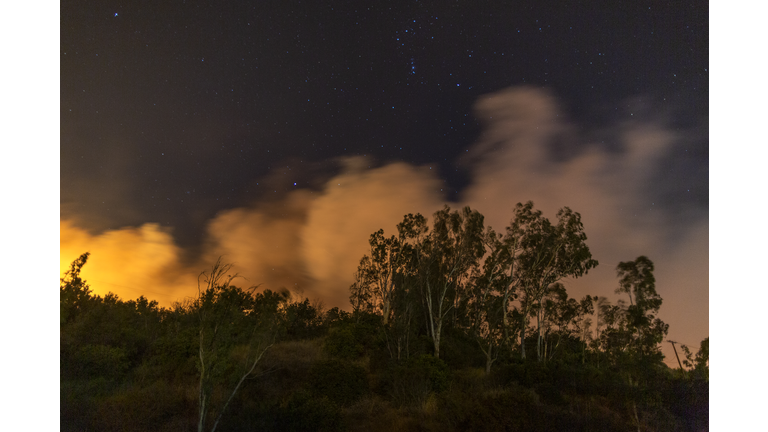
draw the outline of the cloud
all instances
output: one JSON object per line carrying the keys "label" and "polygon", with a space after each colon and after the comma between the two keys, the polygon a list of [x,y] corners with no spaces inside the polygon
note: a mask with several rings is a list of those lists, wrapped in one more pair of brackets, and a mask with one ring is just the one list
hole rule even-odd
{"label": "cloud", "polygon": [[320,194],[313,194],[308,191],[291,192],[284,201],[247,209],[235,209],[223,212],[211,221],[208,228],[210,254],[207,261],[215,260],[218,255],[225,255],[225,261],[235,263],[235,270],[253,283],[261,283],[265,288],[276,289],[282,287],[301,292],[306,296],[322,299],[328,307],[348,307],[348,290],[359,260],[368,249],[367,240],[372,233],[381,228],[393,235],[396,227],[406,213],[423,212],[428,215],[440,206],[439,181],[429,169],[396,163],[373,169],[364,168],[367,164],[364,158],[345,159],[345,170],[327,182]]}
{"label": "cloud", "polygon": [[337,306],[348,306],[348,289],[360,258],[369,250],[368,239],[373,232],[383,228],[386,236],[396,234],[396,226],[407,213],[421,213],[429,215],[441,207],[440,182],[428,167],[414,167],[404,163],[396,163],[374,169],[363,169],[361,159],[355,159],[348,166],[347,171],[329,181],[323,194],[315,200],[309,212],[306,225],[302,228],[303,256],[310,273],[317,282],[317,291],[329,295],[328,302]]}
{"label": "cloud", "polygon": [[[657,116],[632,115],[626,120],[585,133],[584,128],[569,121],[550,91],[526,87],[506,89],[480,98],[475,105],[475,115],[483,124],[483,132],[463,161],[470,174],[470,182],[454,209],[466,204],[484,214],[486,222],[500,232],[508,225],[516,203],[530,200],[552,220],[560,207],[568,206],[581,214],[589,245],[600,266],[581,279],[566,282],[572,298],[590,294],[604,295],[615,302],[616,264],[645,255],[656,263],[657,289],[665,300],[660,317],[672,326],[670,336],[693,346],[708,335],[708,208],[682,205],[683,212],[659,198],[673,188],[659,170],[674,168],[680,147],[686,144],[686,136],[667,127]],[[406,213],[421,213],[429,218],[445,201],[436,169],[398,162],[371,168],[371,161],[364,158],[343,159],[343,169],[316,191],[297,189],[278,201],[222,211],[207,223],[205,252],[198,261],[185,266],[169,232],[153,224],[90,235],[69,221],[61,222],[61,271],[81,253],[89,249],[93,254],[84,274],[100,292],[111,289],[128,298],[142,293],[166,303],[195,292],[197,275],[222,255],[246,279],[239,284],[297,290],[311,298],[321,298],[327,306],[348,307],[348,288],[360,257],[368,251],[368,236],[382,227],[389,236]]]}
{"label": "cloud", "polygon": [[209,223],[207,231],[208,239],[207,251],[204,262],[215,262],[218,256],[223,256],[223,261],[234,264],[233,270],[244,277],[245,281],[235,281],[235,285],[261,285],[265,288],[277,289],[283,287],[294,289],[311,283],[311,279],[306,270],[306,266],[301,257],[301,244],[300,233],[306,219],[307,208],[311,205],[312,199],[308,191],[297,191],[289,194],[284,200],[252,208],[239,208],[221,212]]}
{"label": "cloud", "polygon": [[68,221],[60,221],[60,273],[68,270],[70,263],[86,251],[91,253],[88,261],[82,272],[82,277],[88,281],[95,294],[102,296],[110,291],[118,294],[125,299],[132,299],[143,295],[166,306],[172,302],[193,294],[196,289],[196,280],[197,272],[182,265],[180,259],[182,251],[175,245],[170,232],[161,228],[156,224],[145,224],[138,228],[126,228],[104,232],[98,235],[92,235]]}

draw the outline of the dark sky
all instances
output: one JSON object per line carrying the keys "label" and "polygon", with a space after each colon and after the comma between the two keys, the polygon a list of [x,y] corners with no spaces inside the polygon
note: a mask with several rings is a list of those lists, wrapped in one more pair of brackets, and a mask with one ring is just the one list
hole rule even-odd
{"label": "dark sky", "polygon": [[[401,160],[414,164],[437,163],[452,200],[468,181],[456,160],[477,138],[480,130],[471,108],[478,97],[510,86],[527,84],[551,89],[563,102],[565,113],[585,127],[613,120],[624,114],[626,98],[643,97],[674,113],[674,127],[706,127],[708,109],[708,36],[706,3],[694,2],[663,6],[656,2],[561,2],[558,7],[542,7],[539,2],[225,2],[75,2],[61,3],[61,136],[62,216],[81,218],[89,228],[106,229],[152,221],[175,227],[176,240],[184,246],[199,242],[205,222],[219,210],[242,205],[269,194],[296,187],[313,187],[318,163],[338,156],[369,155],[379,162]],[[707,206],[707,143],[704,135],[672,180],[697,192],[681,198]]]}
{"label": "dark sky", "polygon": [[708,335],[709,57],[708,3],[704,2],[484,2],[480,1],[316,2],[65,1],[61,3],[60,74],[62,263],[87,248],[110,256],[113,276],[99,275],[107,289],[159,297],[175,290],[127,280],[126,262],[142,254],[166,275],[187,273],[214,254],[223,253],[265,269],[252,272],[252,283],[295,285],[333,305],[343,302],[351,275],[369,234],[379,228],[391,231],[403,213],[420,211],[429,216],[443,204],[474,206],[499,230],[508,222],[514,202],[532,200],[552,219],[557,208],[567,205],[580,212],[602,270],[592,282],[574,282],[572,297],[596,290],[614,300],[615,265],[644,254],[657,263],[657,287],[670,311],[666,318],[692,346]]}

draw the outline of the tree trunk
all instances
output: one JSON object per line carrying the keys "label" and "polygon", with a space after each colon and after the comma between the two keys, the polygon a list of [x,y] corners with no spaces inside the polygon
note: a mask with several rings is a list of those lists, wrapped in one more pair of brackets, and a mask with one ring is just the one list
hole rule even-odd
{"label": "tree trunk", "polygon": [[440,340],[441,334],[442,320],[440,320],[437,324],[433,337],[434,345],[434,351],[435,349],[434,356],[435,358],[439,358],[440,350]]}
{"label": "tree trunk", "polygon": [[256,366],[263,356],[264,354],[272,345],[270,344],[262,350],[254,360],[250,369],[245,373],[241,377],[239,381],[226,402],[222,408],[210,432],[215,432],[217,426],[224,412],[245,379],[252,373]]}
{"label": "tree trunk", "polygon": [[198,432],[203,432],[204,430],[205,415],[207,411],[207,402],[204,388],[205,376],[206,372],[205,367],[205,360],[203,350],[203,332],[201,329],[200,334],[200,345],[199,349],[200,367],[199,399],[199,409]]}
{"label": "tree trunk", "polygon": [[542,360],[542,325],[541,325],[543,310],[542,312],[541,304],[539,304],[539,309],[537,313],[537,359],[540,363]]}
{"label": "tree trunk", "polygon": [[382,322],[385,327],[388,323],[389,314],[390,310],[390,305],[389,301],[384,300],[382,306],[382,315],[383,313]]}
{"label": "tree trunk", "polygon": [[526,360],[525,341],[525,336],[526,324],[524,318],[523,320],[523,324],[521,330],[521,334],[520,338],[521,342],[521,358],[522,360]]}
{"label": "tree trunk", "polygon": [[637,428],[637,432],[641,432],[639,419],[637,411],[636,403],[633,400],[632,405],[633,403],[634,417],[636,424]]}
{"label": "tree trunk", "polygon": [[488,350],[486,354],[487,359],[486,360],[486,376],[490,375],[491,366],[494,360],[493,361],[492,352],[493,344],[491,341],[489,344]]}

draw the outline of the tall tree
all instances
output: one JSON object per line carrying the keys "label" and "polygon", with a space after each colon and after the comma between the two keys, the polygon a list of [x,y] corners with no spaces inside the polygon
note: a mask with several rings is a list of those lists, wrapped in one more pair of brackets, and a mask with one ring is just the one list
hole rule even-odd
{"label": "tall tree", "polygon": [[623,372],[633,392],[629,397],[638,431],[641,427],[637,411],[637,403],[647,385],[645,379],[653,374],[653,369],[663,368],[663,355],[659,347],[668,331],[668,325],[656,317],[663,301],[655,289],[655,279],[653,275],[654,265],[646,256],[640,256],[636,260],[618,263],[617,274],[620,286],[616,289],[616,294],[627,294],[630,301],[629,307],[621,299],[615,307],[605,302],[600,308],[600,312],[606,325],[600,336],[603,349],[609,360]]}
{"label": "tall tree", "polygon": [[472,273],[471,284],[472,291],[466,311],[469,315],[470,325],[470,332],[477,341],[486,358],[486,374],[490,373],[491,366],[498,356],[500,346],[504,343],[509,329],[506,325],[507,321],[507,304],[514,296],[509,276],[506,272],[510,267],[508,263],[508,250],[502,240],[502,236],[496,233],[492,228],[488,226],[483,238],[483,242],[486,252],[482,265],[475,268]]}
{"label": "tall tree", "polygon": [[[585,242],[587,238],[579,214],[566,206],[557,212],[558,224],[554,225],[538,211],[533,211],[533,204],[530,200],[525,205],[518,203],[515,210],[515,218],[507,229],[508,236],[516,238],[521,251],[516,257],[521,289],[520,302],[522,319],[526,321],[531,312],[541,307],[542,299],[551,285],[567,277],[580,277],[598,265]],[[521,333],[521,358],[525,359],[525,321]],[[542,339],[542,328],[538,322],[538,339]],[[537,357],[542,360],[540,348]]]}
{"label": "tall tree", "polygon": [[[255,287],[245,291],[230,284],[238,275],[226,275],[231,270],[232,264],[222,264],[220,257],[210,271],[201,273],[198,282],[198,297],[193,306],[199,317],[198,367],[199,371],[199,408],[198,431],[203,432],[210,422],[209,418],[216,417],[209,430],[215,431],[227,407],[244,382],[253,372],[265,353],[272,345],[282,325],[281,312],[282,305],[290,298],[288,292],[278,293],[266,290],[262,293],[254,293]],[[215,394],[223,394],[226,399],[216,398]],[[225,389],[223,393],[214,391],[217,387]]]}
{"label": "tall tree", "polygon": [[355,310],[377,313],[382,317],[382,327],[392,358],[400,359],[402,355],[408,356],[408,346],[415,309],[414,294],[416,286],[417,267],[415,263],[417,252],[427,231],[426,219],[420,214],[407,214],[397,227],[398,236],[385,237],[383,230],[378,230],[369,237],[370,255],[366,254],[360,261],[353,285],[350,287],[351,293],[350,299]]}
{"label": "tall tree", "polygon": [[404,221],[398,225],[398,236],[385,237],[382,228],[369,237],[370,255],[366,255],[361,261],[359,267],[361,274],[361,289],[366,290],[366,296],[372,307],[380,311],[384,325],[388,324],[393,313],[393,306],[398,288],[398,282],[402,282],[402,276],[406,272],[412,257],[412,242],[417,241],[426,230],[426,219],[419,214],[415,215],[408,214],[404,217]]}
{"label": "tall tree", "polygon": [[692,376],[703,378],[708,381],[709,379],[709,336],[700,342],[700,347],[694,358],[689,348],[685,345],[680,345],[683,351],[686,359],[682,361],[690,371]]}
{"label": "tall tree", "polygon": [[626,311],[626,322],[627,328],[630,333],[629,348],[636,356],[650,360],[652,358],[660,361],[663,357],[660,350],[660,344],[667,332],[669,326],[656,317],[662,303],[662,299],[655,290],[655,279],[653,275],[654,265],[646,256],[640,256],[635,261],[621,262],[617,267],[617,274],[619,278],[619,286],[615,293],[625,293],[629,295],[630,305]]}
{"label": "tall tree", "polygon": [[421,296],[426,313],[428,333],[433,342],[435,357],[439,358],[441,336],[446,317],[454,306],[461,290],[465,289],[470,272],[484,253],[483,240],[483,215],[466,207],[459,211],[451,212],[448,206],[434,214],[433,229],[418,248],[416,263],[420,280]]}

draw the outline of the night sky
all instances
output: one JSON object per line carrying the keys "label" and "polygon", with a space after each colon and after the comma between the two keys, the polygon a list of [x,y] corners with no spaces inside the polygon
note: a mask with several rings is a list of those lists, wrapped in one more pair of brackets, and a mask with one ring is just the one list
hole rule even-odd
{"label": "night sky", "polygon": [[99,295],[113,290],[126,299],[146,295],[166,305],[196,292],[195,276],[222,254],[248,279],[242,285],[284,286],[324,301],[326,307],[347,306],[348,288],[370,234],[381,227],[390,235],[406,212],[430,216],[445,203],[455,209],[466,204],[486,215],[486,223],[500,231],[509,223],[515,202],[531,200],[552,220],[563,205],[581,213],[590,246],[600,266],[584,278],[565,282],[572,298],[595,293],[617,301],[615,265],[646,254],[656,265],[657,290],[664,300],[660,317],[670,325],[670,338],[693,347],[709,334],[709,12],[707,2],[550,2],[484,2],[480,1],[316,2],[281,1],[267,2],[63,2],[60,9],[60,204],[62,268],[87,249],[93,254],[84,274]]}

